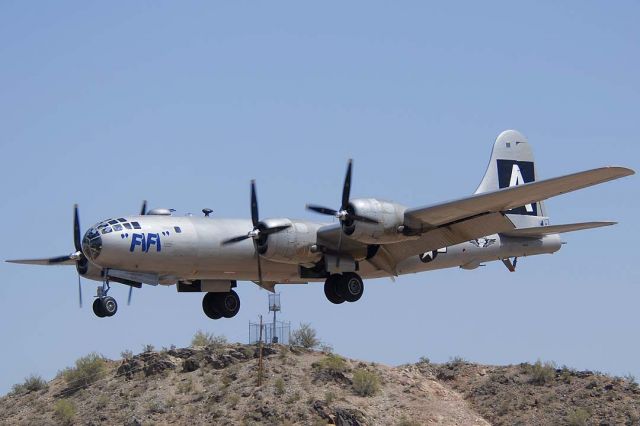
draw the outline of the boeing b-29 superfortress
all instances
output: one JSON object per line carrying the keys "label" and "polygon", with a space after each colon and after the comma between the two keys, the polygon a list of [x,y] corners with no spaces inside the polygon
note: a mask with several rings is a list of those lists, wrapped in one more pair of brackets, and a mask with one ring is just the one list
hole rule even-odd
{"label": "boeing b-29 superfortress", "polygon": [[283,218],[259,219],[255,182],[251,183],[251,219],[226,219],[209,217],[210,209],[203,209],[204,217],[180,217],[172,215],[172,210],[158,208],[146,212],[146,201],[139,215],[119,217],[96,223],[82,237],[76,205],[73,222],[75,251],[69,255],[43,259],[13,260],[8,262],[44,265],[75,265],[79,276],[101,282],[92,308],[98,317],[111,317],[117,312],[117,302],[108,294],[112,281],[126,285],[138,288],[145,284],[177,285],[178,292],[204,292],[203,311],[211,319],[230,318],[239,312],[240,300],[234,289],[239,281],[252,281],[271,292],[278,283],[298,284],[324,280],[324,293],[331,303],[356,302],[364,293],[363,279],[387,277],[451,267],[474,269],[484,262],[501,260],[510,271],[515,271],[518,257],[557,252],[561,246],[560,233],[612,225],[616,222],[592,222],[551,225],[542,201],[558,195],[634,174],[633,170],[622,167],[603,167],[545,180],[537,180],[532,152],[526,138],[517,131],[509,130],[498,135],[484,178],[473,195],[455,200],[423,207],[411,207],[374,198],[351,198],[352,164],[349,160],[340,203],[337,209],[308,204],[308,210],[338,218],[337,224]]}

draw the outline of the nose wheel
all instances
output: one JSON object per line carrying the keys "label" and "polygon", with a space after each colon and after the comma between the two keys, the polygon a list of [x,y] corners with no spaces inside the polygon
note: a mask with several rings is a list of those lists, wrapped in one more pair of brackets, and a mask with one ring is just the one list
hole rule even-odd
{"label": "nose wheel", "polygon": [[101,318],[106,317],[110,317],[114,315],[117,311],[117,304],[116,300],[112,297],[107,296],[105,297],[100,297],[95,299],[93,303],[93,311],[95,315]]}
{"label": "nose wheel", "polygon": [[342,274],[334,274],[330,275],[325,282],[324,289],[325,295],[330,302],[336,304],[340,304],[346,301],[349,302],[355,302],[361,298],[364,290],[364,285],[360,276],[355,273],[344,273]]}
{"label": "nose wheel", "polygon": [[114,298],[107,295],[110,288],[109,281],[105,279],[102,286],[97,288],[97,297],[94,301],[92,307],[95,315],[101,318],[110,317],[116,314],[118,306],[116,301]]}

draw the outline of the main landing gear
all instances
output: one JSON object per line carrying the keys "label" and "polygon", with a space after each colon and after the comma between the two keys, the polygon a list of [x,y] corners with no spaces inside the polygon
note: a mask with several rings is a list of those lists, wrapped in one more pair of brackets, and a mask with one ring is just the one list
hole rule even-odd
{"label": "main landing gear", "polygon": [[326,296],[329,301],[335,304],[340,304],[346,301],[349,302],[354,302],[360,299],[364,290],[364,285],[360,276],[355,273],[348,272],[348,273],[330,275],[325,282],[324,291]]}
{"label": "main landing gear", "polygon": [[93,303],[93,310],[95,315],[101,318],[106,317],[110,317],[116,314],[118,306],[116,300],[112,297],[108,296],[107,294],[110,288],[108,280],[104,280],[102,287],[98,287],[97,296]]}
{"label": "main landing gear", "polygon": [[240,308],[240,299],[238,295],[235,291],[231,290],[229,292],[215,293],[209,292],[204,296],[202,304],[204,313],[211,319],[230,318],[234,317],[238,312]]}

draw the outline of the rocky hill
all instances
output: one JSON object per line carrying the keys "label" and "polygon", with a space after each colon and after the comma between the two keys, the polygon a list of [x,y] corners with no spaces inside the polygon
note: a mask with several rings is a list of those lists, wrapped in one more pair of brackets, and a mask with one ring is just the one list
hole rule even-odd
{"label": "rocky hill", "polygon": [[637,425],[640,421],[640,391],[634,381],[597,374],[556,368],[550,365],[484,366],[457,360],[444,364],[431,364],[426,359],[416,364],[393,367],[343,358],[329,353],[276,345],[264,348],[262,374],[260,378],[258,350],[255,346],[213,343],[207,346],[144,352],[135,356],[126,352],[123,360],[107,360],[94,354],[78,360],[75,366],[63,371],[49,383],[32,377],[0,399],[0,425],[43,425],[66,424],[101,425],[203,424],[404,425],[443,424],[467,425],[508,424]]}

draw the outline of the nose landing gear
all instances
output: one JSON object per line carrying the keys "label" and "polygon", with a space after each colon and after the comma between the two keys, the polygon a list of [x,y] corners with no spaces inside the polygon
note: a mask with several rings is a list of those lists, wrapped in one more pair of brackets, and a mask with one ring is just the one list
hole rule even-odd
{"label": "nose landing gear", "polygon": [[357,274],[349,272],[350,273],[336,274],[330,275],[325,282],[324,289],[325,295],[330,302],[336,304],[340,304],[346,301],[349,302],[355,302],[361,298],[364,290],[364,285],[361,277]]}
{"label": "nose landing gear", "polygon": [[102,286],[97,288],[97,297],[94,301],[92,307],[95,315],[101,318],[110,317],[116,314],[118,306],[116,300],[112,297],[108,296],[107,294],[110,288],[109,281],[105,279]]}

